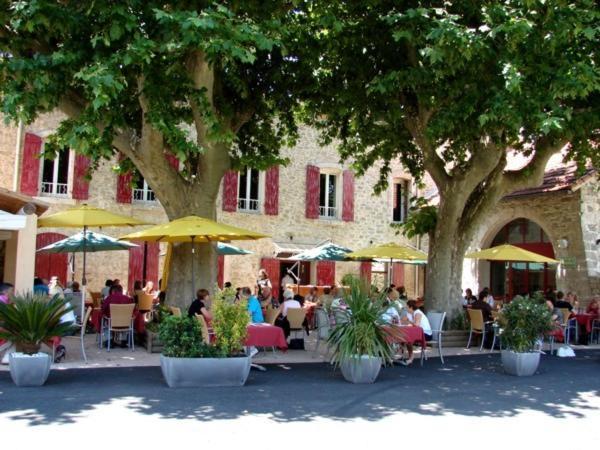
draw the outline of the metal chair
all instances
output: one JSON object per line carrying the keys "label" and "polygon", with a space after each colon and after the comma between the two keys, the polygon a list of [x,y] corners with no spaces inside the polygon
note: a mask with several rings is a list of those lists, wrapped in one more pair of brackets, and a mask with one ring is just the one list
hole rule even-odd
{"label": "metal chair", "polygon": [[480,351],[482,351],[484,345],[485,339],[486,327],[493,322],[490,321],[484,322],[483,318],[483,314],[481,310],[477,309],[467,309],[470,321],[470,330],[468,343],[466,348],[470,348],[473,333],[482,335],[481,342]]}
{"label": "metal chair", "polygon": [[274,308],[273,306],[269,305],[266,307],[265,320],[265,321],[271,325],[274,325],[277,318],[281,314],[282,308],[280,305],[278,308]]}
{"label": "metal chair", "polygon": [[[86,326],[91,316],[92,311],[92,307],[88,307],[85,311],[82,320],[75,323],[74,327],[80,329],[79,336],[81,348],[81,352],[85,362],[87,363],[87,357],[85,351],[84,341],[86,330]],[[56,348],[53,345],[53,361]],[[64,336],[63,339],[66,338],[77,337],[75,336]]]}
{"label": "metal chair", "polygon": [[599,343],[600,339],[600,319],[594,319],[592,322],[592,326],[590,336],[590,343],[594,343],[594,336],[596,336],[596,343]]}
{"label": "metal chair", "polygon": [[[427,343],[432,345],[432,348],[435,344],[437,346],[440,358],[442,364],[444,364],[443,354],[442,350],[443,328],[446,316],[446,312],[428,312],[426,316],[431,326],[432,330],[432,340]],[[425,358],[427,358],[425,349],[422,351],[425,352]]]}
{"label": "metal chair", "polygon": [[[134,322],[133,313],[135,305],[134,303],[128,304],[110,304],[110,317],[106,318],[106,329],[108,333],[108,338],[107,351],[110,352],[111,335],[113,332],[118,333],[127,333],[128,339],[128,345],[132,352],[134,349]],[[101,343],[103,340],[101,335],[101,337]],[[102,330],[103,335],[104,330]]]}
{"label": "metal chair", "polygon": [[304,332],[303,324],[306,316],[306,311],[302,308],[289,308],[287,311],[287,319],[289,323],[290,327],[290,332],[296,333],[299,331]]}
{"label": "metal chair", "polygon": [[563,318],[563,322],[561,323],[561,327],[564,331],[565,340],[564,344],[569,345],[570,342],[571,330],[575,330],[575,336],[576,344],[579,340],[578,331],[578,326],[577,321],[575,317],[569,318],[571,314],[568,308],[559,308],[562,314]]}
{"label": "metal chair", "polygon": [[321,340],[326,340],[328,339],[331,328],[328,314],[325,310],[321,308],[317,308],[315,311],[315,320],[316,326],[315,330],[317,333],[317,340],[314,352],[318,352],[318,350]]}

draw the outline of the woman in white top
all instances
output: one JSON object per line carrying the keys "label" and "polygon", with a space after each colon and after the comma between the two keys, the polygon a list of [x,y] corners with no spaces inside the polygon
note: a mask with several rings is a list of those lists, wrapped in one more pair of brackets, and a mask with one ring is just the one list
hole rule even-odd
{"label": "woman in white top", "polygon": [[429,341],[432,339],[432,329],[429,321],[427,317],[421,310],[416,307],[416,301],[412,300],[407,302],[407,309],[409,313],[409,323],[415,326],[420,326],[423,330],[426,340]]}

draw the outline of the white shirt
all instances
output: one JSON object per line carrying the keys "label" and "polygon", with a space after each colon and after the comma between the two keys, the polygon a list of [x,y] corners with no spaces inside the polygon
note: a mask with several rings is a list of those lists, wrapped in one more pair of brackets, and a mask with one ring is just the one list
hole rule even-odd
{"label": "white shirt", "polygon": [[400,315],[397,308],[393,305],[390,305],[386,311],[382,314],[381,319],[388,324],[399,323],[400,319]]}
{"label": "white shirt", "polygon": [[290,309],[297,309],[301,308],[301,307],[300,303],[296,300],[285,300],[283,304],[282,316],[285,317],[287,316],[287,310]]}
{"label": "white shirt", "polygon": [[413,314],[415,321],[418,316],[420,316],[420,323],[419,325],[423,330],[425,334],[430,336],[432,335],[432,331],[430,323],[427,317],[421,310],[417,309],[418,310],[415,310]]}
{"label": "white shirt", "polygon": [[488,295],[488,297],[486,299],[486,303],[487,303],[493,308],[495,303],[494,298],[492,295]]}

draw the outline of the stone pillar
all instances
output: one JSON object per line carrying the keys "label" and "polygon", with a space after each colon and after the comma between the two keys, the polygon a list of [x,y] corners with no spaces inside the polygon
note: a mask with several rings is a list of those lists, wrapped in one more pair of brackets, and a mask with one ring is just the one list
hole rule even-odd
{"label": "stone pillar", "polygon": [[37,216],[33,213],[26,216],[26,227],[20,230],[13,232],[11,239],[7,240],[6,245],[5,268],[4,279],[15,286],[14,289],[15,293],[23,293],[32,291],[35,272],[36,240],[37,228]]}

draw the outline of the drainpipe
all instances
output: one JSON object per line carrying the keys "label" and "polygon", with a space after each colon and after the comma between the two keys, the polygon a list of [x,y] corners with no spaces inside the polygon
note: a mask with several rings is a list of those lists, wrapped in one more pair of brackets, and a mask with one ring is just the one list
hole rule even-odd
{"label": "drainpipe", "polygon": [[19,176],[21,164],[21,151],[23,146],[24,124],[22,120],[19,120],[18,124],[16,144],[15,151],[14,172],[13,177],[13,191],[18,191],[18,187]]}

